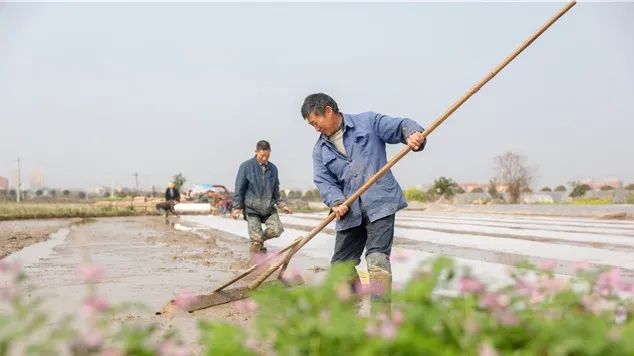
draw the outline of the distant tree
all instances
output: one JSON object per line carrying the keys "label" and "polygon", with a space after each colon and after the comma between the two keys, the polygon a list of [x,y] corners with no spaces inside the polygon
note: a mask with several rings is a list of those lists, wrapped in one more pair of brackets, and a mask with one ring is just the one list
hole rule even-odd
{"label": "distant tree", "polygon": [[282,200],[286,200],[287,198],[286,191],[284,190],[280,190],[280,196]]}
{"label": "distant tree", "polygon": [[532,191],[529,187],[525,187],[522,189],[522,193],[532,193]]}
{"label": "distant tree", "polygon": [[470,191],[473,193],[482,193],[485,191],[482,188],[478,187],[476,188],[475,188],[472,190]]}
{"label": "distant tree", "polygon": [[404,195],[406,200],[409,201],[418,201],[423,202],[427,201],[427,196],[424,191],[418,189],[414,187],[412,187],[404,190]]}
{"label": "distant tree", "polygon": [[14,197],[16,197],[17,196],[16,191],[15,189],[10,189],[9,192],[9,196]]}
{"label": "distant tree", "polygon": [[63,190],[62,194],[64,195],[62,196],[68,196],[70,195],[70,191],[68,190]]}
{"label": "distant tree", "polygon": [[38,195],[38,197],[43,195],[43,190],[39,189],[35,191],[36,195],[37,197]]}
{"label": "distant tree", "polygon": [[291,190],[288,195],[288,198],[291,199],[300,199],[302,196],[302,192],[298,190]]}
{"label": "distant tree", "polygon": [[78,194],[78,198],[83,199],[87,198],[86,197],[86,193],[84,192],[79,192]]}
{"label": "distant tree", "polygon": [[106,191],[103,193],[103,197],[108,198],[109,198],[111,194],[109,193],[111,192]]}
{"label": "distant tree", "polygon": [[552,192],[551,188],[547,186],[542,188],[539,190],[542,192]]}
{"label": "distant tree", "polygon": [[57,194],[57,191],[55,189],[51,189],[49,193],[50,193],[51,197],[55,198]]}
{"label": "distant tree", "polygon": [[303,193],[303,197],[305,200],[312,201],[314,198],[314,194],[312,190],[308,190]]}
{"label": "distant tree", "polygon": [[491,180],[490,180],[488,189],[487,190],[488,194],[490,195],[492,199],[498,199],[500,195],[498,191],[497,190],[497,184],[495,180],[493,179]]}
{"label": "distant tree", "polygon": [[570,184],[572,188],[572,192],[568,195],[573,198],[580,197],[584,196],[587,192],[591,190],[591,188],[589,185],[580,183],[581,182],[571,182]]}
{"label": "distant tree", "polygon": [[625,189],[629,191],[634,191],[634,183],[631,183],[627,185]]}
{"label": "distant tree", "polygon": [[564,192],[566,191],[566,187],[564,185],[560,185],[555,188],[555,192]]}
{"label": "distant tree", "polygon": [[172,177],[172,181],[174,184],[176,189],[180,191],[180,190],[187,180],[182,174],[183,173],[178,173]]}
{"label": "distant tree", "polygon": [[610,191],[615,189],[611,186],[607,185],[604,185],[600,187],[600,190],[603,191]]}
{"label": "distant tree", "polygon": [[504,154],[494,158],[497,174],[497,178],[499,182],[505,184],[508,188],[511,203],[517,203],[521,195],[523,189],[528,187],[532,179],[531,169],[526,164],[526,158],[518,154],[511,152],[507,152]]}
{"label": "distant tree", "polygon": [[465,192],[465,191],[462,187],[458,186],[454,189],[455,194],[464,194]]}
{"label": "distant tree", "polygon": [[448,199],[457,193],[458,184],[450,178],[444,177],[444,176],[435,180],[432,188],[434,192],[438,195]]}

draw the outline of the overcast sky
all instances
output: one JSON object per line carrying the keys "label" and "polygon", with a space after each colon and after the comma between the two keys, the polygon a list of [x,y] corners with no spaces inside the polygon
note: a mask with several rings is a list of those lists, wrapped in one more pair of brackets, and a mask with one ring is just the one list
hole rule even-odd
{"label": "overcast sky", "polygon": [[[283,188],[312,188],[311,150],[317,136],[299,114],[304,96],[321,90],[335,97],[344,113],[371,111],[413,118],[425,127],[564,4],[547,3],[263,4],[125,4],[32,4],[4,3],[0,5],[0,176],[11,176],[17,155],[23,160],[23,178],[27,183],[33,170],[42,171],[47,185],[59,188],[92,188],[99,184],[134,185],[133,172],[138,172],[141,187],[164,186],[172,175],[181,171],[191,183],[220,183],[232,187],[238,164],[251,157],[256,140],[267,139],[272,143],[272,160],[278,167]],[[487,182],[494,173],[492,158],[509,150],[522,153],[536,170],[535,188],[587,178],[634,180],[634,3],[579,3],[432,135],[426,151],[406,157],[393,171],[403,186],[427,184],[443,174],[461,182]]]}

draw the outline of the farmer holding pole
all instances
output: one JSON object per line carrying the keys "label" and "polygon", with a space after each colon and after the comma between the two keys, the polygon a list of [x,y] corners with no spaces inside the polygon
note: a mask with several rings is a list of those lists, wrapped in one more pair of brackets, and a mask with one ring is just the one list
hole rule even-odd
{"label": "farmer holding pole", "polygon": [[426,142],[422,127],[411,119],[391,117],[373,112],[354,114],[341,113],[335,101],[329,95],[318,93],[307,96],[301,108],[302,117],[320,133],[312,153],[314,172],[313,178],[323,201],[336,215],[336,241],[331,263],[354,261],[355,266],[359,264],[364,248],[370,281],[373,292],[371,299],[375,302],[390,302],[391,278],[390,256],[394,234],[395,213],[407,206],[402,190],[391,172],[385,174],[357,200],[349,207],[342,203],[360,187],[386,163],[385,145],[400,143],[408,145],[415,151],[422,151]]}
{"label": "farmer holding pole", "polygon": [[[265,253],[264,241],[279,237],[284,230],[275,205],[288,214],[292,213],[280,196],[278,172],[277,167],[269,161],[271,150],[269,142],[262,140],[256,143],[255,156],[240,165],[236,178],[232,216],[235,220],[242,214],[247,221],[250,240],[250,250],[251,254]],[[262,224],[266,226],[262,231]]]}

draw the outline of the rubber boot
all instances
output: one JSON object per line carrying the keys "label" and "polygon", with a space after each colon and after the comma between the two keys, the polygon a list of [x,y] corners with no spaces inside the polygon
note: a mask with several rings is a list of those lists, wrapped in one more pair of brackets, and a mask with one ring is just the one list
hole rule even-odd
{"label": "rubber boot", "polygon": [[377,311],[381,309],[388,309],[385,311],[389,312],[391,300],[392,278],[390,261],[388,255],[381,253],[371,253],[366,256],[370,285],[372,311]]}

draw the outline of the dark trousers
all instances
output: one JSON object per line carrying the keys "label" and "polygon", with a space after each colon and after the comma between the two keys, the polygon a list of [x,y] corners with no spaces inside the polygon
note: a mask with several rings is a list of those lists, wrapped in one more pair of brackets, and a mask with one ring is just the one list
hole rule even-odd
{"label": "dark trousers", "polygon": [[360,226],[337,232],[334,253],[330,263],[349,261],[354,261],[355,265],[359,264],[364,248],[366,249],[366,256],[372,253],[381,253],[390,256],[394,235],[394,231],[395,215],[388,216],[373,222],[370,222],[366,214],[363,214],[362,224]]}

